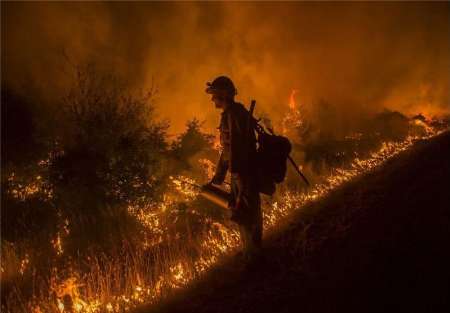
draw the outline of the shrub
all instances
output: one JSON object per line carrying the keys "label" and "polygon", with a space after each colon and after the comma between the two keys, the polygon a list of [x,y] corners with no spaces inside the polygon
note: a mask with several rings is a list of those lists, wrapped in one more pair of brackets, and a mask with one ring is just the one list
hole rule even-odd
{"label": "shrub", "polygon": [[[152,102],[153,90],[143,94],[131,93],[125,83],[120,81],[112,74],[99,73],[92,65],[76,69],[75,83],[62,102],[61,118],[59,122],[61,131],[56,140],[55,156],[50,165],[50,179],[54,188],[55,200],[65,213],[71,217],[73,231],[87,234],[83,237],[89,240],[101,241],[113,233],[118,222],[113,220],[119,218],[122,225],[127,225],[126,207],[132,204],[136,205],[156,200],[167,176],[164,171],[163,160],[167,152],[165,137],[168,124],[155,120],[154,109]],[[132,224],[136,222],[130,217],[128,221]]]}

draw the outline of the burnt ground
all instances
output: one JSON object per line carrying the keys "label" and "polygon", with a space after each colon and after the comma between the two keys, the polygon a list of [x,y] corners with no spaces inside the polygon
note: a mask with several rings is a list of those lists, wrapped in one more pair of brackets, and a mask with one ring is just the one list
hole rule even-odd
{"label": "burnt ground", "polygon": [[430,140],[417,142],[413,148],[389,160],[381,167],[345,185],[322,200],[307,207],[293,217],[290,222],[282,231],[267,238],[263,252],[249,269],[240,269],[236,259],[218,267],[202,280],[156,307],[144,308],[140,312],[227,312],[450,312],[450,132]]}

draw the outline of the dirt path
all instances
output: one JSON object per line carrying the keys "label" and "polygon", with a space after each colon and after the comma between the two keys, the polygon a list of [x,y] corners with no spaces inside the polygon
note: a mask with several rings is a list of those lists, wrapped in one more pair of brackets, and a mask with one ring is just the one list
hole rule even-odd
{"label": "dirt path", "polygon": [[268,239],[263,253],[250,270],[238,270],[234,260],[217,269],[196,285],[157,307],[144,308],[141,312],[295,312],[450,312],[450,132],[428,141],[416,143],[414,148],[397,156],[375,171],[348,184],[321,201],[313,204],[292,218],[292,223],[284,230]]}

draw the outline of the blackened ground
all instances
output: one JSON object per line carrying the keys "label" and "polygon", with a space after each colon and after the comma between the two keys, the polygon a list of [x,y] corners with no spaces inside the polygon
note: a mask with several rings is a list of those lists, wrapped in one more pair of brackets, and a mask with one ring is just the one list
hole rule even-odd
{"label": "blackened ground", "polygon": [[141,312],[303,312],[450,312],[450,132],[430,140],[417,142],[413,148],[388,161],[385,165],[337,190],[326,198],[304,209],[296,215],[285,229],[267,239],[263,253],[259,256],[251,268],[240,270],[238,260],[232,260],[216,269],[188,290],[179,293],[157,307],[143,308]]}

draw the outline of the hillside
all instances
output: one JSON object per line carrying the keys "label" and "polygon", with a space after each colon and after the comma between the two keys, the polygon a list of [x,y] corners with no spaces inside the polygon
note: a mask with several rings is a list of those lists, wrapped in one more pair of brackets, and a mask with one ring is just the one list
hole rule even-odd
{"label": "hillside", "polygon": [[291,223],[277,233],[266,239],[263,252],[250,268],[242,269],[237,259],[215,269],[206,277],[187,290],[181,291],[165,302],[156,307],[144,307],[139,312],[344,312],[449,312],[450,258],[450,133],[448,132],[430,140],[417,142],[413,148],[389,160],[381,167],[355,180],[332,193],[327,197],[310,205],[293,217]]}

